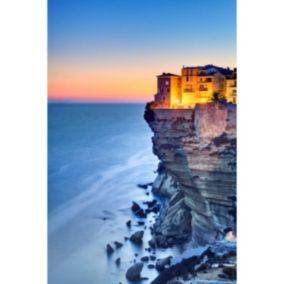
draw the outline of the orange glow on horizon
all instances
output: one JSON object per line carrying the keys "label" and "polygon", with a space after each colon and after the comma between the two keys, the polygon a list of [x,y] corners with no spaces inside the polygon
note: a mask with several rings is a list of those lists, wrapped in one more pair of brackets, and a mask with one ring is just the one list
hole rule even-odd
{"label": "orange glow on horizon", "polygon": [[186,60],[178,58],[169,58],[165,61],[163,57],[149,57],[143,58],[130,58],[123,60],[121,58],[97,59],[90,57],[90,60],[79,60],[75,57],[50,58],[48,72],[48,100],[55,100],[92,101],[119,101],[141,102],[152,101],[157,89],[156,76],[165,70],[169,70],[174,73],[179,72],[182,63],[193,60]]}
{"label": "orange glow on horizon", "polygon": [[77,68],[56,68],[50,67],[49,71],[48,90],[48,96],[49,100],[81,100],[86,101],[90,100],[97,101],[147,101],[152,99],[156,89],[156,78],[150,72],[148,73],[144,70],[121,70],[109,70],[105,69],[101,70],[97,70]]}

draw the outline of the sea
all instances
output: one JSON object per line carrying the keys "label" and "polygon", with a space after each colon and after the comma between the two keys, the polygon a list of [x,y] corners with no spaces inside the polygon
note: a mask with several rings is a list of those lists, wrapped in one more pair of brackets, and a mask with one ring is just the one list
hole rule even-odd
{"label": "sea", "polygon": [[[141,230],[141,226],[136,225],[138,220],[131,212],[132,200],[140,203],[154,199],[150,189],[142,189],[136,185],[148,183],[155,181],[158,159],[153,155],[151,138],[153,134],[143,118],[145,104],[107,104],[49,103],[48,108],[48,284],[109,284],[128,283],[125,277],[127,269],[142,257],[150,254],[144,249],[148,247],[147,241],[151,238],[149,230],[145,230],[144,242],[142,246],[137,246],[124,239],[136,231]],[[153,269],[149,270],[145,264],[141,275],[148,278],[140,283],[149,283],[158,273]],[[109,242],[112,246],[115,240],[123,243],[122,248],[118,249],[109,257],[106,253],[106,246]],[[173,251],[164,250],[158,253],[160,257],[172,255]],[[154,216],[150,216],[145,224],[148,228],[154,221]],[[132,220],[133,226],[129,229],[126,225],[127,220]],[[122,259],[119,266],[114,262],[118,258]]]}

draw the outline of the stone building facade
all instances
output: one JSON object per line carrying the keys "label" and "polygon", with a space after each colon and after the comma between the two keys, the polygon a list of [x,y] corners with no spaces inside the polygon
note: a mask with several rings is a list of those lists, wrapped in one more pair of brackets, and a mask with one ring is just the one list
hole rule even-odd
{"label": "stone building facade", "polygon": [[155,96],[155,101],[161,108],[192,108],[197,104],[212,102],[213,94],[217,93],[226,98],[228,102],[236,103],[236,77],[237,71],[236,69],[232,70],[228,68],[223,68],[212,65],[205,65],[207,66],[187,67],[183,67],[181,71],[181,75],[166,73],[157,76],[157,93]]}

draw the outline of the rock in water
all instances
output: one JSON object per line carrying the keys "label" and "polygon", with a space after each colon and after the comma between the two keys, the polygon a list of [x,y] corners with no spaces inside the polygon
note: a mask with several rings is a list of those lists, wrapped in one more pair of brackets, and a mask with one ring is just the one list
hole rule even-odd
{"label": "rock in water", "polygon": [[147,256],[143,256],[145,257],[141,257],[141,261],[144,262],[148,262],[149,261],[149,257]]}
{"label": "rock in water", "polygon": [[117,249],[122,247],[123,245],[123,244],[117,241],[114,242],[116,249],[117,247]]}
{"label": "rock in water", "polygon": [[149,184],[137,184],[138,187],[145,189],[147,189],[148,185]]}
{"label": "rock in water", "polygon": [[127,270],[126,274],[126,278],[131,281],[139,281],[141,279],[141,275],[140,274],[143,268],[143,263],[139,262],[141,263],[137,263],[132,266]]}
{"label": "rock in water", "polygon": [[133,202],[131,209],[134,213],[135,213],[140,210],[141,210],[141,208],[137,203],[133,201],[132,204]]}
{"label": "rock in water", "polygon": [[145,212],[137,203],[133,201],[133,203],[131,209],[135,215],[142,218],[146,218],[147,216]]}
{"label": "rock in water", "polygon": [[132,236],[131,234],[130,241],[131,241],[136,244],[141,244],[143,241],[144,231],[139,231],[135,232]]}
{"label": "rock in water", "polygon": [[126,225],[129,229],[131,226],[131,220],[129,220],[126,222]]}
{"label": "rock in water", "polygon": [[110,244],[107,244],[106,250],[108,255],[111,255],[114,251],[114,250]]}
{"label": "rock in water", "polygon": [[119,266],[120,266],[121,260],[121,258],[117,258],[115,261],[116,265]]}
{"label": "rock in water", "polygon": [[147,215],[143,209],[138,210],[136,213],[135,211],[135,215],[141,218],[146,218],[147,216]]}
{"label": "rock in water", "polygon": [[156,263],[156,269],[159,271],[163,271],[166,267],[166,266],[170,265],[171,261],[172,256],[171,258],[171,256],[161,259],[158,259]]}

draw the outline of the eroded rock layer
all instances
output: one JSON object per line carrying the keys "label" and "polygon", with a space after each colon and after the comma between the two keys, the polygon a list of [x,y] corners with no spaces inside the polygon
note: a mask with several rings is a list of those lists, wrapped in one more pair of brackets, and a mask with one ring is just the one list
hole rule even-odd
{"label": "eroded rock layer", "polygon": [[191,240],[193,244],[202,245],[214,242],[217,239],[222,239],[229,230],[236,231],[236,105],[228,104],[223,105],[206,104],[196,106],[195,110],[189,109],[150,109],[149,104],[146,108],[145,118],[153,132],[153,153],[157,155],[161,162],[159,166],[157,178],[153,185],[154,193],[168,197],[153,231],[154,235],[153,242],[162,246],[168,246],[174,243]]}

